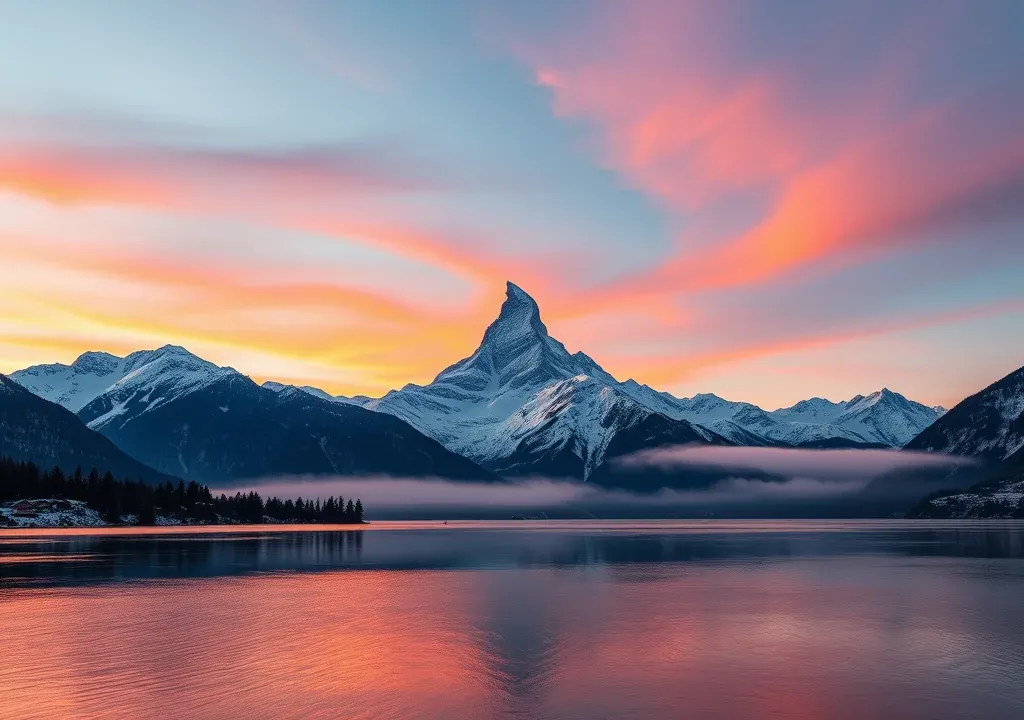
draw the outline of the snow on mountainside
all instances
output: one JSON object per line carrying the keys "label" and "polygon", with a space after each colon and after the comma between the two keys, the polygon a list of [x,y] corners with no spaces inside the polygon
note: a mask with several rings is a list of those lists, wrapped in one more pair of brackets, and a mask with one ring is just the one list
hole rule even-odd
{"label": "snow on mountainside", "polygon": [[921,405],[887,389],[865,396],[858,396],[846,402],[834,403],[822,398],[804,400],[791,407],[768,412],[750,403],[729,401],[712,394],[698,394],[691,398],[678,398],[629,380],[623,383],[624,388],[639,400],[672,417],[700,424],[740,444],[747,445],[767,444],[800,445],[834,445],[840,442],[851,445],[881,445],[899,448],[940,416],[945,410]]}
{"label": "snow on mountainside", "polygon": [[124,375],[124,359],[103,352],[85,352],[71,365],[60,364],[38,365],[12,373],[10,377],[34,394],[63,406],[73,412],[78,411]]}
{"label": "snow on mountainside", "polygon": [[[108,364],[103,373],[104,381],[114,375],[117,379],[75,414],[9,381],[16,390],[109,448],[117,446],[163,473],[204,482],[287,475],[354,475],[437,476],[457,480],[491,481],[497,479],[478,465],[449,451],[398,418],[365,410],[352,404],[326,400],[298,388],[265,389],[231,368],[220,368],[178,347],[168,346],[154,351],[138,352]],[[19,416],[0,426],[0,451],[9,443],[18,448],[35,438],[37,445],[48,446],[54,443]],[[0,396],[0,415],[16,405]]]}
{"label": "snow on mountainside", "polygon": [[[604,459],[605,450],[615,434],[657,412],[632,394],[584,353],[570,354],[563,345],[548,334],[534,299],[510,282],[498,318],[488,327],[475,353],[444,370],[427,386],[408,385],[366,405],[370,409],[396,415],[457,453],[470,457],[490,469],[510,474],[543,473],[587,477]],[[682,420],[675,420],[679,437],[692,442],[724,442],[718,435]]]}
{"label": "snow on mountainside", "polygon": [[280,392],[289,389],[295,389],[319,398],[333,402],[362,406],[371,401],[371,398],[361,395],[350,397],[339,395],[332,395],[321,389],[310,386],[297,386],[285,384],[273,381],[267,381],[262,384],[263,388],[276,392]]}
{"label": "snow on mountainside", "polygon": [[118,368],[121,377],[81,408],[78,414],[91,428],[99,430],[110,424],[121,424],[206,387],[224,378],[238,374],[231,368],[223,368],[201,359],[178,346],[168,345],[153,351],[141,351],[128,355]]}
{"label": "snow on mountainside", "polygon": [[967,475],[959,490],[927,498],[910,512],[913,517],[967,518],[1024,517],[1024,368],[1020,368],[963,401],[906,445],[907,449],[971,456],[981,460],[980,475]]}
{"label": "snow on mountainside", "polygon": [[638,401],[674,419],[687,421],[709,429],[740,445],[760,446],[778,444],[772,434],[777,432],[776,423],[760,408],[749,403],[728,401],[713,394],[699,394],[689,398],[678,398],[666,392],[658,391],[630,379],[621,384],[623,390]]}
{"label": "snow on mountainside", "polygon": [[863,443],[900,447],[930,425],[945,412],[943,408],[933,408],[909,400],[900,394],[886,388],[866,396],[857,396],[848,401],[836,403],[820,398],[803,401],[791,407],[768,413],[775,419],[789,425],[789,430],[778,437],[792,444],[801,444],[820,439],[844,438]]}
{"label": "snow on mountainside", "polygon": [[1020,368],[960,403],[906,445],[907,449],[913,449],[979,457],[991,461],[1004,460],[1024,447],[1024,368]]}
{"label": "snow on mountainside", "polygon": [[[197,357],[179,346],[167,345],[156,350],[134,352],[123,359],[106,353],[86,352],[70,365],[56,364],[35,366],[13,373],[11,378],[35,394],[80,414],[90,427],[98,429],[119,415],[153,409],[180,396],[199,389],[235,371],[230,368],[221,368]],[[102,396],[104,400],[93,407],[85,409]]]}

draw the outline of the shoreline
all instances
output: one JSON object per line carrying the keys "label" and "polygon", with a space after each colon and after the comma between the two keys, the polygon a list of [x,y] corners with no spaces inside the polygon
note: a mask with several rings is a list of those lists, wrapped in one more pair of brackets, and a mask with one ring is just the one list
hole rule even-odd
{"label": "shoreline", "polygon": [[272,526],[335,527],[359,527],[368,523],[364,521],[341,523],[325,523],[276,520],[265,515],[262,523],[248,523],[219,517],[213,522],[194,518],[163,515],[156,516],[156,522],[151,524],[139,524],[135,515],[122,515],[122,521],[115,523],[107,522],[98,511],[88,506],[84,501],[59,498],[23,498],[0,504],[0,530],[126,529],[130,528],[151,529],[187,527],[253,527]]}

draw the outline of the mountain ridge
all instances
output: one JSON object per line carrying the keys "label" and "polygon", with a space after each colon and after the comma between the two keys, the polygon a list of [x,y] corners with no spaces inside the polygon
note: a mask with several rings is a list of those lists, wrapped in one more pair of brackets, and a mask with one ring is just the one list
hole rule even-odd
{"label": "mountain ridge", "polygon": [[[750,403],[729,401],[708,392],[683,399],[630,379],[620,382],[583,351],[572,353],[548,332],[536,301],[518,285],[508,281],[505,300],[473,353],[443,369],[425,386],[410,383],[379,398],[334,396],[311,386],[298,387],[270,381],[255,387],[282,402],[302,395],[328,403],[394,416],[455,454],[462,456],[496,473],[514,474],[555,472],[586,480],[606,459],[606,449],[624,446],[613,441],[618,433],[642,443],[646,435],[625,432],[644,425],[653,414],[659,430],[649,436],[677,442],[800,447],[900,447],[942,414],[886,388],[837,403],[816,397],[770,412]],[[233,376],[246,377],[231,368],[220,368],[173,344],[150,351],[139,351],[122,358],[102,352],[83,353],[74,363],[33,366],[12,374],[12,378],[37,394],[75,409],[91,427],[116,436],[124,425]]]}

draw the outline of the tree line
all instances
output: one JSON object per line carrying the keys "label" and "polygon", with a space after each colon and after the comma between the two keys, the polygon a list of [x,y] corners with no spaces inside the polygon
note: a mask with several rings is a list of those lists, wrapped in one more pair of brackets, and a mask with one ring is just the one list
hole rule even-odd
{"label": "tree line", "polygon": [[73,474],[67,474],[57,466],[45,472],[35,463],[0,457],[0,503],[28,499],[53,498],[81,501],[111,523],[121,523],[124,515],[134,516],[138,525],[155,525],[158,516],[185,522],[210,523],[262,523],[267,521],[301,523],[356,524],[363,522],[364,509],[360,500],[329,497],[326,501],[270,498],[265,501],[257,492],[214,496],[209,488],[194,481],[153,485],[127,480],[117,480],[109,471],[101,475],[95,468],[85,474],[80,467]]}

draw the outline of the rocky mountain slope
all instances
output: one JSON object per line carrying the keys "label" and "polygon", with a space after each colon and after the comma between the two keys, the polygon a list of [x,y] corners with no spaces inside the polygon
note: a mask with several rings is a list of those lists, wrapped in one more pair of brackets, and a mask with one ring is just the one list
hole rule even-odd
{"label": "rocky mountain slope", "polygon": [[948,491],[926,499],[910,512],[914,517],[1024,517],[1024,368],[1020,368],[958,404],[942,418],[907,444],[907,449],[967,456],[978,460],[982,463],[976,471],[952,479],[964,489]]}
{"label": "rocky mountain slope", "polygon": [[1024,446],[1024,368],[1020,368],[977,393],[967,398],[906,444],[906,449],[938,452],[976,457],[992,461],[1004,460]]}

